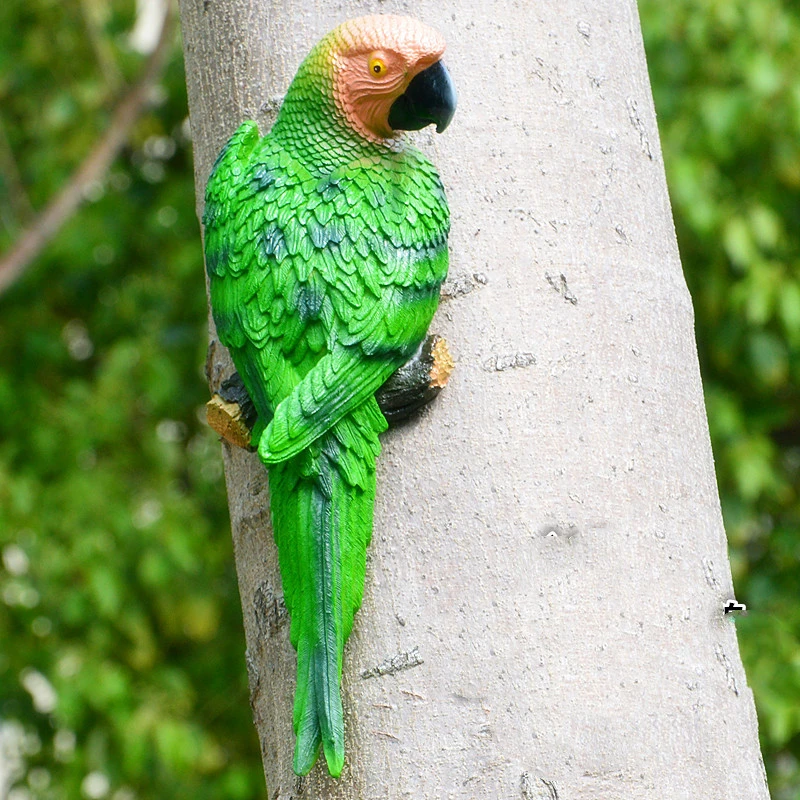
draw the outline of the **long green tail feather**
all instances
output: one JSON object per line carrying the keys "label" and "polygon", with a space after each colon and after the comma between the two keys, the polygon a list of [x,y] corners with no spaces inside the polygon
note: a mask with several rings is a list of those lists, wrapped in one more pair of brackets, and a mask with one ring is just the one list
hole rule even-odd
{"label": "long green tail feather", "polygon": [[310,772],[322,748],[331,776],[340,776],[344,761],[344,725],[340,686],[343,650],[363,595],[367,545],[371,537],[375,488],[375,460],[379,450],[377,435],[386,425],[372,398],[314,443],[313,447],[290,460],[269,466],[269,477],[275,539],[278,546],[284,597],[291,616],[291,641],[297,652],[298,662],[294,714],[295,746],[294,771],[302,776]]}

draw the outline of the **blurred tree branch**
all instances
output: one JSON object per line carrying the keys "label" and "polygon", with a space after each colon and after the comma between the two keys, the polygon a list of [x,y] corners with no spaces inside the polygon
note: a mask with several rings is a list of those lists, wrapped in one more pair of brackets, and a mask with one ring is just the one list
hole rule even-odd
{"label": "blurred tree branch", "polygon": [[0,214],[3,218],[2,222],[11,229],[16,230],[34,218],[35,212],[26,191],[19,167],[14,156],[2,119],[0,119],[0,170],[7,190],[7,205],[0,208]]}
{"label": "blurred tree branch", "polygon": [[134,84],[115,109],[107,131],[62,188],[35,218],[10,249],[0,259],[0,295],[15,282],[82,204],[88,187],[102,179],[127,141],[133,127],[146,107],[153,87],[165,67],[173,30],[175,14],[170,3],[157,44],[147,60],[139,80]]}
{"label": "blurred tree branch", "polygon": [[99,3],[95,0],[81,0],[81,10],[88,38],[104,77],[114,92],[124,83],[123,76],[107,40],[104,40],[102,33],[108,11],[108,5]]}

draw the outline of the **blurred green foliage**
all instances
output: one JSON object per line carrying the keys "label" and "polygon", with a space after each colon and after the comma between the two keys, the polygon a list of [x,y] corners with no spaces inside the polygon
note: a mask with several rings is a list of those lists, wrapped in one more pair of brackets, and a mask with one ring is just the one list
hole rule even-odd
{"label": "blurred green foliage", "polygon": [[[15,751],[19,765],[14,799],[184,797],[230,800],[263,796],[263,776],[248,703],[243,639],[218,445],[200,420],[207,391],[203,375],[206,312],[181,59],[177,41],[152,109],[137,122],[131,142],[111,173],[21,280],[0,299],[0,748]],[[756,612],[738,622],[742,650],[758,706],[763,746],[775,800],[800,797],[800,535],[800,8],[773,0],[639,0],[682,258],[696,309],[698,342],[738,596]],[[145,58],[130,45],[137,11],[134,0],[11,0],[0,5],[0,253],[69,177],[105,130],[115,103],[138,74]]]}
{"label": "blurred green foliage", "polygon": [[676,226],[687,281],[694,300],[698,343],[718,477],[738,597],[754,611],[737,622],[744,661],[758,707],[762,742],[774,799],[800,798],[800,399],[800,5],[779,0],[640,0],[639,4]]}
{"label": "blurred green foliage", "polygon": [[[16,751],[20,766],[13,798],[205,798],[221,800],[264,796],[264,779],[249,704],[243,635],[218,441],[201,421],[208,390],[202,374],[207,336],[203,267],[195,203],[182,58],[177,35],[154,105],[136,124],[131,142],[106,179],[90,191],[88,201],[18,283],[0,299],[0,748]],[[115,105],[147,60],[129,43],[137,9],[134,0],[0,2],[0,252],[5,251],[24,225],[64,183],[103,134]]]}

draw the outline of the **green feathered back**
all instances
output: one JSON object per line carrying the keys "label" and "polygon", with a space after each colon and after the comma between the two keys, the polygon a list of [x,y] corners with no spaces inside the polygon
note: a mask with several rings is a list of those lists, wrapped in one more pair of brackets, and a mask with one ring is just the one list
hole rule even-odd
{"label": "green feathered back", "polygon": [[317,47],[298,72],[271,133],[260,139],[255,122],[244,122],[221,152],[206,188],[205,249],[213,314],[220,340],[226,345],[259,413],[252,440],[269,471],[272,516],[286,604],[291,616],[291,641],[299,654],[294,719],[296,737],[294,771],[306,775],[323,747],[331,775],[340,775],[344,759],[344,729],[340,689],[343,649],[363,594],[366,548],[371,537],[375,487],[375,461],[380,451],[378,436],[387,426],[373,395],[383,382],[416,351],[434,314],[447,268],[448,211],[439,177],[429,161],[414,147],[369,143],[351,130],[333,108],[324,71],[317,67],[326,54]]}

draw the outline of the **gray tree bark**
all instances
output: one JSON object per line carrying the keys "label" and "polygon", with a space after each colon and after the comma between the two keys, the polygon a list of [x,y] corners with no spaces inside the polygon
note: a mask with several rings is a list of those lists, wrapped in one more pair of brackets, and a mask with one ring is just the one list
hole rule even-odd
{"label": "gray tree bark", "polygon": [[[379,486],[364,603],[345,654],[347,765],[337,782],[320,765],[302,782],[291,774],[295,654],[290,645],[268,512],[265,471],[253,454],[224,450],[254,710],[270,798],[584,798],[588,799],[767,798],[753,700],[740,662],[733,619],[723,617],[723,603],[733,595],[695,348],[692,307],[679,262],[635,1],[525,3],[512,0],[308,1],[181,0],[199,209],[213,157],[241,120],[253,118],[267,131],[297,65],[317,38],[345,18],[372,11],[413,14],[442,31],[450,43],[446,61],[460,93],[460,106],[451,128],[441,138],[424,132],[419,139],[441,170],[453,211],[451,275],[433,330],[447,336],[458,365],[446,391],[417,421],[386,434],[378,470]],[[231,367],[217,345],[209,361],[214,386]]]}

